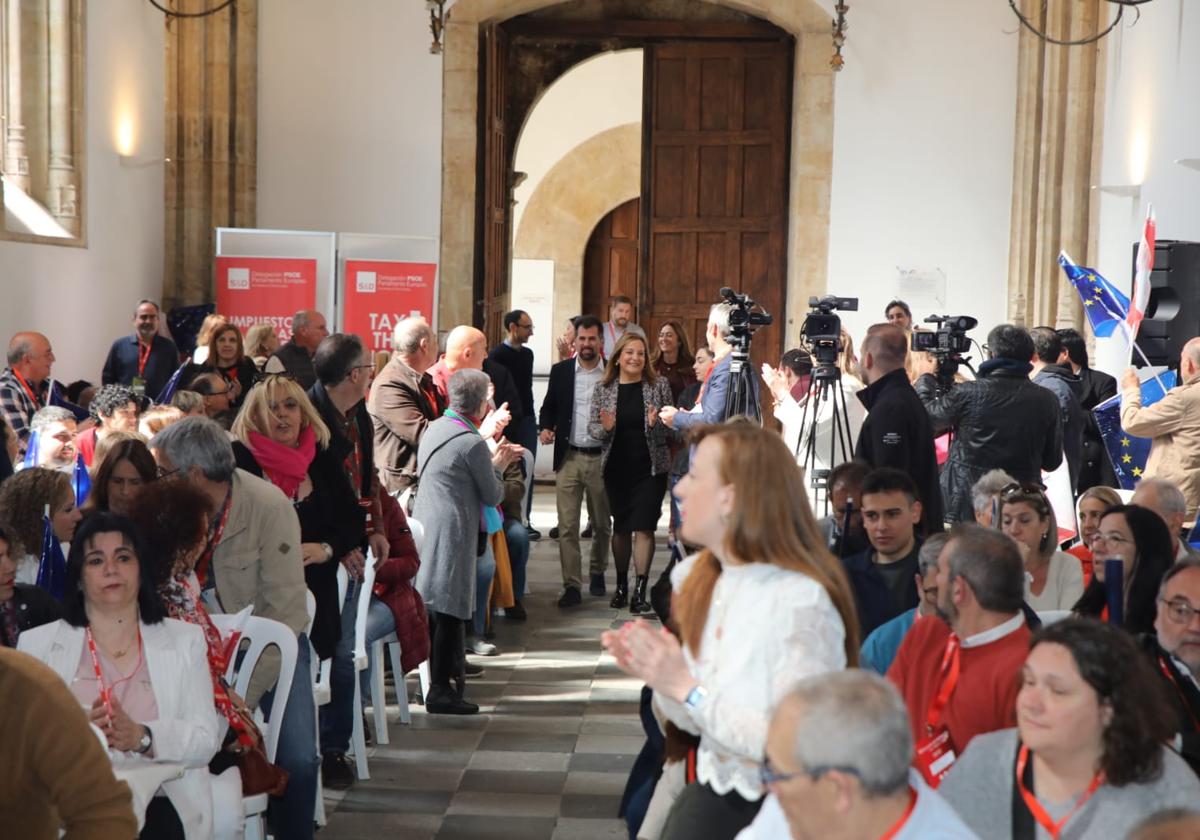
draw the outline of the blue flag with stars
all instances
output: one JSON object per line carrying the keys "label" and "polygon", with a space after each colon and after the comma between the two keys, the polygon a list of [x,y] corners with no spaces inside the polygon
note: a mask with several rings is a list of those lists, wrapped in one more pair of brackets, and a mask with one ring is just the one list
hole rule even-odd
{"label": "blue flag with stars", "polygon": [[[1093,410],[1107,452],[1122,489],[1132,490],[1144,472],[1151,446],[1151,439],[1133,436],[1122,430],[1120,422],[1120,396],[1119,394],[1095,406]],[[1141,383],[1142,405],[1147,407],[1163,398],[1166,389],[1174,387],[1177,374],[1173,371],[1167,371],[1157,376]]]}
{"label": "blue flag with stars", "polygon": [[1093,331],[1097,337],[1107,337],[1112,335],[1126,319],[1130,304],[1129,298],[1093,269],[1074,264],[1065,253],[1060,253],[1058,260],[1068,278],[1080,296]]}

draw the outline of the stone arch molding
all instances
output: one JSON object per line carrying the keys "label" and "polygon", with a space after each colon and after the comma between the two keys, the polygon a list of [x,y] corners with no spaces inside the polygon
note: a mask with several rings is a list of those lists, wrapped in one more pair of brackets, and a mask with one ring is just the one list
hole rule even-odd
{"label": "stone arch molding", "polygon": [[559,160],[547,173],[529,200],[515,238],[513,257],[519,259],[548,259],[554,261],[554,325],[559,325],[582,309],[583,264],[587,241],[596,226],[612,209],[640,195],[641,145],[641,123],[630,123],[606,130],[579,144]]}
{"label": "stone arch molding", "polygon": [[[824,293],[826,283],[833,142],[833,74],[828,65],[830,50],[829,31],[833,0],[706,0],[768,21],[796,36],[793,78],[793,113],[789,186],[787,329],[791,333],[803,319],[809,295]],[[443,158],[440,323],[469,323],[472,316],[473,276],[476,249],[475,234],[479,27],[483,24],[500,21],[558,4],[562,0],[459,0],[450,8],[443,36]]]}

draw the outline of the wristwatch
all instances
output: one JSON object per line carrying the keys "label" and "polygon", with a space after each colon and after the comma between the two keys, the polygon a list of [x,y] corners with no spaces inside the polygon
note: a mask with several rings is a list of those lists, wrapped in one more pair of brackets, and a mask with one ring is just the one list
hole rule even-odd
{"label": "wristwatch", "polygon": [[152,732],[149,728],[143,725],[143,730],[144,734],[139,742],[138,747],[133,751],[139,754],[145,754],[151,749],[153,742]]}
{"label": "wristwatch", "polygon": [[694,713],[699,710],[708,693],[703,686],[697,685],[690,691],[685,699],[684,704],[689,711]]}
{"label": "wristwatch", "polygon": [[332,546],[328,542],[323,542],[319,544],[325,553],[326,561],[333,559],[334,554]]}

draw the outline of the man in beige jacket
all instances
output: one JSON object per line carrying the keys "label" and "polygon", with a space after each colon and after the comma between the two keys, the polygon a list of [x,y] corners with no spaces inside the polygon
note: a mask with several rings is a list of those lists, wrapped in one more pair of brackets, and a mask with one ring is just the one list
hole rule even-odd
{"label": "man in beige jacket", "polygon": [[1181,384],[1172,389],[1159,401],[1149,406],[1142,406],[1140,384],[1136,371],[1127,368],[1122,378],[1121,427],[1130,434],[1154,439],[1143,477],[1162,478],[1175,484],[1183,493],[1187,503],[1186,522],[1195,521],[1200,503],[1200,338],[1193,338],[1184,347],[1181,354],[1180,375]]}

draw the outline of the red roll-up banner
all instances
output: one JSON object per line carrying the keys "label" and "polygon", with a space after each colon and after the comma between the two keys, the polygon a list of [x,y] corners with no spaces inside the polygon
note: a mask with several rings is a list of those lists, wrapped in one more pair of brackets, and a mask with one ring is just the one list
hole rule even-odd
{"label": "red roll-up banner", "polygon": [[281,342],[287,341],[292,336],[292,319],[297,311],[316,308],[317,264],[316,259],[218,256],[215,260],[217,311],[245,332],[251,325],[267,322],[274,326]]}
{"label": "red roll-up banner", "polygon": [[346,259],[343,272],[343,331],[360,335],[370,352],[391,351],[393,332],[397,323],[409,316],[421,316],[433,325],[437,264],[431,263]]}

